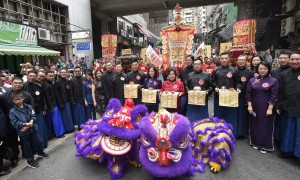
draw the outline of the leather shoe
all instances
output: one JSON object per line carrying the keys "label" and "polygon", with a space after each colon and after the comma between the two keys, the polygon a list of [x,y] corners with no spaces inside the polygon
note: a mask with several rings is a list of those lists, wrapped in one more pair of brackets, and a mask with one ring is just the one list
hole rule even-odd
{"label": "leather shoe", "polygon": [[11,161],[11,167],[14,168],[18,165],[18,160],[15,159]]}
{"label": "leather shoe", "polygon": [[0,172],[0,176],[3,176],[8,174],[12,172],[9,170],[3,170]]}
{"label": "leather shoe", "polygon": [[292,155],[287,153],[281,153],[283,152],[279,153],[278,154],[277,156],[281,158],[292,158],[293,156]]}

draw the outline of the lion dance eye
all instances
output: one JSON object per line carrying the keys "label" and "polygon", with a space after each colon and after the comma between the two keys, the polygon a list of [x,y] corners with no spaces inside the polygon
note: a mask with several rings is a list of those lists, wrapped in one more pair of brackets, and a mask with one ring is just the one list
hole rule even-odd
{"label": "lion dance eye", "polygon": [[183,149],[187,147],[189,143],[188,141],[188,137],[186,137],[183,139],[182,140],[178,145],[178,148]]}
{"label": "lion dance eye", "polygon": [[152,162],[156,162],[158,158],[158,154],[156,150],[154,150],[156,149],[152,147],[152,148],[147,149],[148,155],[149,160]]}
{"label": "lion dance eye", "polygon": [[143,145],[147,147],[150,146],[151,143],[143,136],[141,138],[141,143],[142,141]]}

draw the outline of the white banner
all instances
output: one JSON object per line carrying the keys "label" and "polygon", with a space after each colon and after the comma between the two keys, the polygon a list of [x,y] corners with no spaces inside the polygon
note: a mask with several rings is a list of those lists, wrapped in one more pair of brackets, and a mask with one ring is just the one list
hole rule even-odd
{"label": "white banner", "polygon": [[155,65],[154,66],[158,68],[161,67],[162,63],[162,61],[151,46],[149,45],[146,51],[146,55],[148,59],[150,59],[151,64]]}

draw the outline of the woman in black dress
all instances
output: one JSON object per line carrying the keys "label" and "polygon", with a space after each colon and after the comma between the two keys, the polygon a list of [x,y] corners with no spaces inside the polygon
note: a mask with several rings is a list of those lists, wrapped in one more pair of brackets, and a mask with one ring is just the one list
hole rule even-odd
{"label": "woman in black dress", "polygon": [[96,111],[99,115],[100,117],[106,110],[106,105],[107,103],[104,94],[104,89],[102,79],[102,74],[101,70],[96,70],[94,74],[94,82],[92,86],[92,93],[94,105],[96,109]]}

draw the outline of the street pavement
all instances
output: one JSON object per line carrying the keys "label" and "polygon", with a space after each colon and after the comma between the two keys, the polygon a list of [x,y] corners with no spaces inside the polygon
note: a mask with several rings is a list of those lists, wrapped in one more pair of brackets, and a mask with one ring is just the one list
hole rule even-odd
{"label": "street pavement", "polygon": [[[74,143],[73,134],[67,134],[65,138],[57,139],[50,141],[47,150],[51,158],[38,160],[40,167],[36,169],[32,169],[26,166],[27,164],[24,160],[13,170],[11,174],[0,178],[0,179],[21,180],[79,180],[83,179],[94,180],[110,180],[110,175],[105,163],[100,165],[97,161],[94,161],[80,157],[75,157],[75,153],[76,149]],[[241,140],[237,140],[235,144],[235,151],[233,155],[233,159],[228,168],[216,174],[210,172],[208,166],[206,169],[206,173],[197,173],[195,177],[184,176],[177,178],[178,180],[185,179],[195,180],[202,179],[214,179],[230,180],[235,179],[252,180],[300,180],[300,162],[294,159],[282,159],[277,156],[278,152],[276,151],[272,153],[262,154],[257,150],[254,150],[249,144],[249,139],[246,138]],[[142,168],[135,168],[129,165],[122,180],[150,180],[154,178]],[[209,97],[209,113],[211,117],[213,114],[213,97]]]}
{"label": "street pavement", "polygon": [[[195,180],[202,179],[224,179],[222,180],[231,179],[258,180],[262,179],[267,180],[300,180],[300,163],[294,159],[282,159],[277,156],[277,152],[262,154],[257,150],[254,150],[249,144],[249,139],[244,139],[242,140],[238,140],[235,144],[235,151],[233,155],[233,160],[230,164],[229,168],[222,171],[216,174],[210,172],[208,166],[206,169],[206,173],[197,173],[195,177],[191,177],[185,176],[177,178],[178,180],[185,179]],[[98,162],[74,156],[76,150],[73,137],[69,136],[59,145],[49,152],[51,158],[38,160],[40,167],[36,169],[32,169],[27,167],[9,179],[14,180],[79,180],[83,179],[94,180],[110,180],[110,175],[105,163],[101,165]],[[154,178],[142,168],[136,168],[129,166],[122,180],[140,180],[138,179],[149,180]]]}

